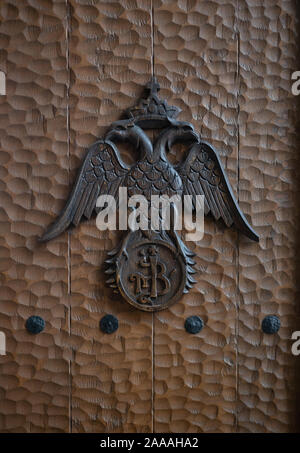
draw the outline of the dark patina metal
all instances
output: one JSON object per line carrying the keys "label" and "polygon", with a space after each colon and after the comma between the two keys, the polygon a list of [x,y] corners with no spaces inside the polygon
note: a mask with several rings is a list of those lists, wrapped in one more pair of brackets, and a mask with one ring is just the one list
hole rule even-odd
{"label": "dark patina metal", "polygon": [[114,316],[110,314],[106,315],[100,320],[100,328],[103,333],[110,334],[114,333],[118,328],[118,319]]}
{"label": "dark patina metal", "polygon": [[33,334],[37,334],[43,331],[45,327],[45,323],[44,319],[39,316],[32,316],[28,318],[25,324],[25,326],[28,332]]}
{"label": "dark patina metal", "polygon": [[199,333],[203,328],[204,326],[204,321],[198,316],[191,316],[187,318],[185,322],[185,328],[188,333],[195,334]]}
{"label": "dark patina metal", "polygon": [[273,315],[269,315],[265,317],[262,322],[262,329],[264,333],[269,334],[274,334],[278,332],[280,328],[281,324],[280,320],[277,316]]}
{"label": "dark patina metal", "polygon": [[[196,207],[196,195],[204,195],[204,205],[205,215],[211,213],[216,220],[222,219],[228,227],[233,225],[251,239],[258,242],[258,237],[244,216],[239,207],[219,158],[212,146],[200,139],[192,124],[176,119],[181,110],[176,107],[170,106],[158,97],[159,85],[154,77],[147,86],[148,96],[140,101],[138,105],[126,112],[127,118],[113,123],[105,137],[92,145],[89,149],[65,208],[57,220],[50,226],[40,241],[47,241],[59,235],[72,224],[78,225],[82,217],[90,218],[96,207],[96,200],[100,194],[114,195],[117,200],[119,187],[127,187],[128,195],[141,194],[150,202],[152,195],[191,195],[193,199],[193,206]],[[109,275],[108,284],[132,305],[146,311],[157,311],[168,307],[179,299],[183,293],[187,293],[194,283],[194,255],[182,241],[174,227],[167,231],[161,229],[154,231],[150,230],[127,233],[118,248],[109,253],[107,274]],[[117,142],[130,142],[140,153],[140,160],[129,167],[122,161],[117,146]],[[178,166],[172,166],[167,157],[167,153],[176,142],[190,145],[187,157]],[[152,144],[144,130],[154,128],[163,129]]]}

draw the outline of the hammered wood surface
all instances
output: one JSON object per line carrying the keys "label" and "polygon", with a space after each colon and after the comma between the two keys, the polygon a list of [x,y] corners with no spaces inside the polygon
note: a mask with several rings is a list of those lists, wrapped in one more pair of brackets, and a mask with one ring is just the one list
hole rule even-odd
{"label": "hammered wood surface", "polygon": [[[7,356],[0,356],[0,431],[33,432],[286,432],[296,430],[294,395],[296,382],[290,338],[295,317],[296,218],[297,214],[295,172],[297,147],[290,77],[296,66],[294,1],[248,0],[152,0],[2,0],[0,10],[0,69],[7,73],[7,96],[0,98],[1,214],[1,292],[0,329],[7,335]],[[37,238],[63,207],[87,147],[130,107],[136,103],[153,71],[161,85],[160,96],[182,109],[180,119],[192,122],[203,137],[218,150],[240,205],[261,237],[259,245],[207,218],[204,239],[197,244],[187,243],[197,254],[197,285],[170,309],[154,314],[139,311],[130,306],[106,286],[103,265],[108,251],[117,244],[121,234],[114,232],[99,233],[93,219],[45,244],[38,243]],[[267,314],[277,314],[283,324],[278,334],[269,337],[261,332],[261,321]],[[25,329],[25,320],[32,315],[42,316],[46,321],[45,332],[32,337]],[[99,319],[109,313],[117,316],[120,328],[108,336],[99,330]],[[184,320],[191,315],[201,315],[205,328],[198,335],[189,335],[184,328]],[[172,151],[172,160],[179,159],[181,150]],[[125,149],[124,159],[134,159]]]}
{"label": "hammered wood surface", "polygon": [[[152,316],[131,307],[112,291],[105,282],[108,278],[104,273],[103,264],[109,250],[114,248],[121,236],[118,232],[99,233],[94,219],[75,230],[71,238],[71,294],[75,296],[71,314],[71,333],[75,343],[72,367],[72,428],[74,432],[150,432],[152,428]],[[117,2],[93,2],[71,1],[72,34],[70,40],[70,65],[72,69],[70,97],[71,165],[74,177],[89,144],[93,143],[97,137],[102,136],[112,122],[118,120],[125,110],[136,103],[142,92],[142,88],[149,80],[151,57],[151,17],[150,2],[139,2],[139,8],[135,2],[123,0]],[[119,329],[114,335],[107,335],[99,330],[99,320],[107,313],[116,315],[119,322]]]}
{"label": "hammered wood surface", "polygon": [[[1,305],[0,328],[7,335],[7,356],[1,356],[0,431],[35,432],[44,431],[55,432],[69,430],[69,350],[67,346],[68,336],[68,290],[67,237],[63,236],[45,245],[38,244],[37,239],[46,225],[60,209],[68,193],[68,172],[66,104],[66,54],[64,20],[66,13],[65,2],[37,1],[1,1],[0,15],[1,68],[7,75],[7,96],[0,97],[1,121],[0,141],[1,145]],[[38,336],[29,335],[25,328],[25,320],[32,315],[42,316],[46,322],[45,332]]]}

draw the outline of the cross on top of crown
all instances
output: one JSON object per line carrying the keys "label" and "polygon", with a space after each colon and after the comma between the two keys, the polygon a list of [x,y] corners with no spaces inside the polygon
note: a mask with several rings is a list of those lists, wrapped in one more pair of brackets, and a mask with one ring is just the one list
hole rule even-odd
{"label": "cross on top of crown", "polygon": [[155,76],[154,75],[148,83],[147,82],[146,88],[150,91],[151,95],[157,95],[159,90],[160,90],[160,85],[157,80]]}

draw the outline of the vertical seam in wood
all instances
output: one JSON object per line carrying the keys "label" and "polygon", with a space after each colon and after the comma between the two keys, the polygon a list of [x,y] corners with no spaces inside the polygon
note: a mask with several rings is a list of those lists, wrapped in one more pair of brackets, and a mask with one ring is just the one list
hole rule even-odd
{"label": "vertical seam in wood", "polygon": [[153,77],[155,73],[154,68],[155,64],[154,53],[154,9],[153,0],[151,0],[151,69],[152,75]]}
{"label": "vertical seam in wood", "polygon": [[154,359],[155,361],[154,348],[154,313],[152,313],[152,399],[151,404],[152,424],[152,433],[154,433],[154,401],[155,397],[154,392],[154,385],[155,383],[154,378],[155,370],[155,366]]}
{"label": "vertical seam in wood", "polygon": [[[155,425],[155,330],[154,332],[155,324],[155,315],[156,314],[152,313],[152,381],[151,404],[151,415],[152,433],[156,432],[155,431],[154,427]],[[155,73],[154,68],[155,63],[154,54],[154,9],[153,0],[151,0],[151,71],[153,78]]]}
{"label": "vertical seam in wood", "polygon": [[[70,108],[69,104],[70,84],[70,75],[69,48],[70,26],[70,8],[69,1],[65,0],[66,8],[66,19],[65,23],[66,41],[66,68],[67,72],[66,93],[66,111],[67,133],[67,147],[68,169],[68,185],[70,185]],[[68,292],[68,333],[70,338],[71,332],[71,306],[70,302],[71,288],[71,234],[68,230],[67,235],[67,258],[68,280],[67,284]],[[72,432],[72,354],[69,360],[68,368],[69,376],[69,432]]]}
{"label": "vertical seam in wood", "polygon": [[[236,264],[237,273],[236,282],[236,314],[235,331],[236,367],[236,404],[235,425],[235,429],[237,433],[239,429],[238,413],[239,391],[239,328],[240,300],[240,293],[239,289],[240,281],[240,262],[239,258],[240,254],[240,234],[237,230],[237,241]],[[237,40],[237,109],[237,200],[239,205],[240,199],[240,129],[240,88],[240,43],[239,20],[239,0],[237,0],[236,6],[237,10],[236,26],[237,26],[236,32]]]}

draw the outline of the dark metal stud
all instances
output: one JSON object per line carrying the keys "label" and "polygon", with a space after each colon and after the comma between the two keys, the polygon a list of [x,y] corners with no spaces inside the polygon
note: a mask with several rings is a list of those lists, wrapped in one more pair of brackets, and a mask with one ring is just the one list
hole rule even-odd
{"label": "dark metal stud", "polygon": [[100,322],[100,327],[101,331],[105,333],[110,334],[114,333],[118,328],[118,320],[115,316],[108,314],[103,317]]}
{"label": "dark metal stud", "polygon": [[264,318],[262,322],[262,329],[264,333],[269,334],[274,334],[278,332],[280,328],[281,324],[280,320],[277,316],[273,315],[269,315]]}
{"label": "dark metal stud", "polygon": [[200,332],[204,326],[204,321],[198,316],[191,316],[187,318],[185,322],[185,328],[187,332],[192,334],[196,334]]}
{"label": "dark metal stud", "polygon": [[28,332],[33,334],[37,334],[43,331],[45,327],[45,323],[44,319],[39,316],[32,316],[27,319],[25,326]]}

